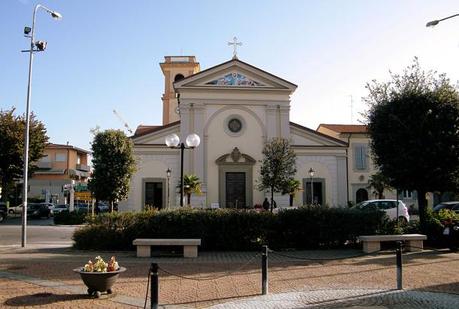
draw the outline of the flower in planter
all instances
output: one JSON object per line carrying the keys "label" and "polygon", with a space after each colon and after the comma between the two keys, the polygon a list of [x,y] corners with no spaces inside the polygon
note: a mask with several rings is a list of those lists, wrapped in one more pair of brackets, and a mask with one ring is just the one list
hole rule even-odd
{"label": "flower in planter", "polygon": [[84,272],[109,272],[119,270],[119,266],[114,256],[111,257],[108,263],[106,263],[100,256],[96,256],[98,257],[95,257],[95,263],[93,263],[90,259],[83,269]]}

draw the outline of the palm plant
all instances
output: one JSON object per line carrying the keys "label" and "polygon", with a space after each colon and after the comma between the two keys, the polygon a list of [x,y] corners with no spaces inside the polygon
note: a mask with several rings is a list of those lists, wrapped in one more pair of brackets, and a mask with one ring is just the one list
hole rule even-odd
{"label": "palm plant", "polygon": [[385,189],[389,189],[391,188],[389,184],[387,183],[389,182],[388,178],[384,176],[381,172],[377,172],[377,173],[370,176],[368,182],[368,187],[366,188],[373,188],[378,197],[378,199],[382,199],[384,198],[384,194],[383,194]]}
{"label": "palm plant", "polygon": [[301,187],[301,182],[298,180],[291,178],[286,182],[282,192],[282,194],[289,194],[290,198],[289,203],[290,206],[293,206],[293,199],[294,199],[297,192],[303,191],[303,189]]}
{"label": "palm plant", "polygon": [[191,195],[192,193],[201,194],[201,183],[196,175],[191,174],[189,175],[184,175],[184,180],[183,178],[184,184],[184,193],[186,194],[187,198],[187,205],[190,205]]}

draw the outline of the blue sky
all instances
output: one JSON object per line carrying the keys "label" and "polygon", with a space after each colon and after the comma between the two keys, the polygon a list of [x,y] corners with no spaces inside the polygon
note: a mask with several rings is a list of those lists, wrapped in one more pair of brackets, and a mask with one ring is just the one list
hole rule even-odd
{"label": "blue sky", "polygon": [[[229,60],[233,50],[226,44],[236,35],[243,43],[238,53],[239,59],[297,84],[298,88],[292,98],[291,120],[315,130],[319,123],[352,123],[358,123],[366,106],[362,104],[361,97],[366,95],[365,83],[373,79],[383,81],[389,78],[389,70],[396,72],[410,64],[414,56],[418,56],[423,67],[446,73],[455,84],[459,79],[459,18],[447,20],[432,29],[424,27],[427,21],[459,13],[458,1],[398,1],[392,0],[350,1],[167,1],[139,0],[135,1],[101,0],[57,1],[1,0],[0,5],[0,35],[3,43],[0,49],[0,109],[16,107],[18,114],[25,111],[28,67],[28,54],[19,51],[28,47],[28,40],[22,36],[23,26],[31,26],[33,8],[38,2],[63,14],[62,21],[55,21],[42,10],[37,15],[36,38],[48,41],[48,50],[35,56],[31,108],[45,124],[52,142],[70,144],[90,150],[91,138],[90,129],[95,127],[123,129],[123,125],[111,110],[116,109],[134,131],[138,124],[157,125],[162,121],[161,97],[164,86],[163,77],[159,65],[166,55],[196,55],[202,70]],[[353,102],[351,115],[351,94]]]}

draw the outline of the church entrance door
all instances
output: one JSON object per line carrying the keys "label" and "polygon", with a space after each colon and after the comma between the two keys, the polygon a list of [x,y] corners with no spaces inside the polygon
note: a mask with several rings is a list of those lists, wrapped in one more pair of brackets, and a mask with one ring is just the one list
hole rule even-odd
{"label": "church entrance door", "polygon": [[145,207],[153,207],[159,209],[161,209],[163,205],[163,186],[162,182],[145,182]]}
{"label": "church entrance door", "polygon": [[246,176],[245,172],[226,172],[225,178],[226,188],[226,207],[231,208],[246,208]]}

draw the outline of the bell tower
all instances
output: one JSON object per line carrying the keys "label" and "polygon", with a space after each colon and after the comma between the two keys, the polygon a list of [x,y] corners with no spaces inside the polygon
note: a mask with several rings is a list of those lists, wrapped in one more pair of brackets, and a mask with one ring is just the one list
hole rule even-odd
{"label": "bell tower", "polygon": [[180,120],[177,110],[178,105],[178,101],[173,85],[173,83],[196,73],[200,72],[200,65],[196,60],[195,56],[165,56],[165,60],[160,66],[165,78],[165,89],[162,97],[163,105],[163,125],[165,125]]}

